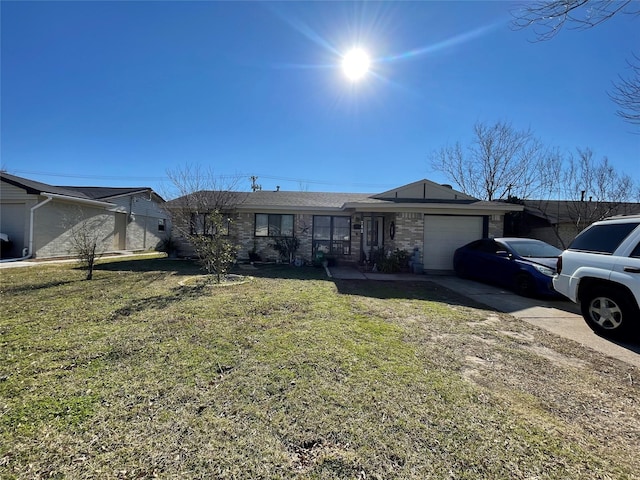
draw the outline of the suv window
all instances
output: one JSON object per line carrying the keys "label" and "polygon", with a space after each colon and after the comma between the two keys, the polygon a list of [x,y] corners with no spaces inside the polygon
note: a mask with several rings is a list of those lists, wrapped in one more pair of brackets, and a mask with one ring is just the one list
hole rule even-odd
{"label": "suv window", "polygon": [[569,246],[569,250],[573,250],[612,254],[620,244],[639,224],[637,223],[621,223],[617,224],[608,224],[596,225],[579,234]]}

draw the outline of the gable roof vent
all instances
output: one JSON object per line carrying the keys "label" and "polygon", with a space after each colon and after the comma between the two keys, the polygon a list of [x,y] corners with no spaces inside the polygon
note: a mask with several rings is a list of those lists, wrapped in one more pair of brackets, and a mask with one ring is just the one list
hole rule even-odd
{"label": "gable roof vent", "polygon": [[440,185],[449,189],[453,189],[452,185],[448,184],[442,184]]}

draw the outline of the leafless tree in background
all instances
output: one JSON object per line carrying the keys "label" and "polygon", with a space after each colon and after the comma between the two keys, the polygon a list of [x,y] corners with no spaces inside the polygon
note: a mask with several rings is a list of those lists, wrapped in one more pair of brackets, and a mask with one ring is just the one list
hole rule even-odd
{"label": "leafless tree in background", "polygon": [[640,58],[634,54],[634,61],[627,61],[631,72],[627,78],[620,75],[618,82],[614,82],[614,90],[608,94],[610,97],[619,107],[616,113],[628,122],[636,125],[640,125]]}
{"label": "leafless tree in background", "polygon": [[[634,0],[539,0],[525,3],[511,12],[514,18],[513,24],[516,29],[532,28],[538,41],[550,40],[564,28],[576,30],[585,30],[596,26],[618,15],[640,16],[640,1]],[[612,100],[618,105],[619,109],[616,113],[626,121],[635,125],[640,125],[640,65],[638,57],[634,53],[634,61],[628,61],[632,71],[628,77],[619,76],[619,81],[614,83],[613,90],[609,94]]]}
{"label": "leafless tree in background", "polygon": [[528,130],[516,130],[510,123],[498,122],[493,125],[479,122],[474,125],[474,137],[472,142],[466,149],[459,142],[436,151],[431,158],[432,168],[443,173],[463,192],[483,200],[497,200],[515,197],[522,199],[529,198],[548,188],[553,179],[558,177],[555,169],[559,168],[559,158],[557,153],[548,149]]}
{"label": "leafless tree in background", "polygon": [[[566,237],[572,234],[571,238],[593,222],[612,215],[637,212],[640,199],[640,185],[636,184],[629,175],[618,173],[605,156],[598,161],[590,148],[578,149],[575,155],[561,153],[557,149],[546,147],[528,130],[516,130],[510,124],[499,122],[494,125],[479,123],[474,126],[474,138],[466,148],[459,143],[443,148],[433,154],[431,164],[434,169],[441,172],[463,192],[483,200],[504,200],[517,203],[530,199],[529,206],[538,210],[539,214],[548,220],[559,243],[565,247]],[[527,225],[523,215],[513,215],[511,225],[516,235],[526,234]],[[572,225],[571,231],[567,231],[567,222]]]}
{"label": "leafless tree in background", "polygon": [[638,213],[638,202],[640,198],[640,185],[635,184],[629,175],[618,173],[605,156],[598,161],[590,148],[577,148],[577,155],[569,155],[564,159],[562,167],[558,172],[557,179],[554,186],[547,192],[547,196],[528,203],[529,207],[535,209],[547,219],[559,246],[566,248],[568,242],[584,229],[592,223],[610,216],[622,214]]}
{"label": "leafless tree in background", "polygon": [[577,234],[592,223],[611,215],[626,213],[622,207],[625,203],[633,201],[634,185],[632,178],[628,175],[618,173],[605,156],[599,161],[594,158],[594,153],[588,148],[578,150],[577,158],[570,157],[561,181],[565,199],[574,201],[569,203],[569,214]]}
{"label": "leafless tree in background", "polygon": [[640,15],[640,4],[633,0],[538,0],[524,3],[511,12],[514,18],[513,25],[518,29],[533,28],[538,40],[543,41],[551,39],[566,25],[568,29],[581,30],[589,29],[606,21],[618,14]]}

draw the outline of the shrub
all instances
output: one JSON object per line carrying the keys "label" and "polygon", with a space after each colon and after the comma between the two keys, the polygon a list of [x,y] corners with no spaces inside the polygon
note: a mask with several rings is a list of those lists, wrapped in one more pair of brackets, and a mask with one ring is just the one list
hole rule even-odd
{"label": "shrub", "polygon": [[393,252],[391,252],[387,255],[382,254],[376,258],[380,271],[386,273],[393,273],[401,271],[404,268],[408,266],[409,254],[406,250],[397,249]]}
{"label": "shrub", "polygon": [[279,255],[281,260],[289,263],[293,262],[295,253],[299,247],[299,239],[296,237],[277,237],[269,246],[275,250]]}

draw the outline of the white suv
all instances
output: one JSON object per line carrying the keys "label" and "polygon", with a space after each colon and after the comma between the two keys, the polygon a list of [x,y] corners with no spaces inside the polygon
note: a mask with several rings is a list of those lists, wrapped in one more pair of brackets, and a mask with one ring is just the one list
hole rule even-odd
{"label": "white suv", "polygon": [[557,272],[553,279],[553,286],[559,292],[580,305],[582,314],[588,325],[598,334],[619,337],[640,331],[640,215],[614,217],[596,222],[580,233],[558,259]]}

